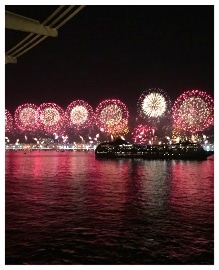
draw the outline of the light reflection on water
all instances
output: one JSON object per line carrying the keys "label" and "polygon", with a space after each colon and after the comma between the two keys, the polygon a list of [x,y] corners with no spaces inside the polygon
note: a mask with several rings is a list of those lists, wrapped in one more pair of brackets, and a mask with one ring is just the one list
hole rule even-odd
{"label": "light reflection on water", "polygon": [[6,264],[214,264],[214,259],[214,159],[203,161],[150,161],[138,159],[132,160],[95,160],[93,152],[57,152],[32,152],[25,154],[21,152],[6,152],[6,241]]}

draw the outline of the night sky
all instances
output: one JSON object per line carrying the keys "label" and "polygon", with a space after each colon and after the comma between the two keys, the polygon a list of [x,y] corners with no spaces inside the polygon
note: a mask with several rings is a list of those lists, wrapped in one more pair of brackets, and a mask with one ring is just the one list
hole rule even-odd
{"label": "night sky", "polygon": [[[136,114],[137,102],[144,89],[159,87],[165,90],[173,103],[177,97],[185,91],[195,89],[205,91],[214,97],[214,6],[207,5],[203,6],[180,5],[176,6],[125,5],[99,6],[91,5],[86,7],[60,29],[57,38],[49,37],[19,58],[17,64],[5,64],[5,106],[13,115],[15,110],[19,105],[29,102],[38,105],[44,102],[55,102],[64,109],[74,100],[83,99],[95,109],[100,102],[109,98],[117,98],[126,104],[131,114]],[[58,6],[5,6],[6,10],[43,22]],[[29,34],[6,29],[5,42],[5,50],[8,50]]]}

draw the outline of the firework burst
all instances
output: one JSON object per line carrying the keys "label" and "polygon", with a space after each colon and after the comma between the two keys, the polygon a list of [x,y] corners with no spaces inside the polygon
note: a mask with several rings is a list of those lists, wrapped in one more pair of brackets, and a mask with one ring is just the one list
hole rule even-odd
{"label": "firework burst", "polygon": [[214,101],[206,92],[197,90],[193,90],[185,92],[177,98],[172,109],[173,120],[176,127],[182,130],[191,132],[192,133],[205,130],[207,128],[211,125],[213,125],[214,111]]}
{"label": "firework burst", "polygon": [[37,115],[37,109],[38,107],[34,104],[28,103],[27,103],[20,105],[16,110],[14,116],[15,122],[19,130],[26,131],[34,131],[38,128]]}
{"label": "firework burst", "polygon": [[115,123],[111,122],[107,125],[106,125],[105,129],[105,133],[108,134],[112,135],[114,138],[118,138],[126,135],[129,131],[128,124],[127,120],[122,120],[119,125],[115,125],[113,124]]}
{"label": "firework burst", "polygon": [[56,104],[54,103],[44,103],[40,105],[37,111],[38,113],[38,119],[40,127],[40,129],[45,131],[49,133],[53,133],[59,131],[63,127],[64,121],[64,112],[62,108]]}
{"label": "firework burst", "polygon": [[79,130],[86,128],[92,125],[94,116],[93,110],[91,106],[86,102],[82,100],[76,100],[69,104],[66,110],[65,115],[66,120],[67,124],[69,127],[74,129]]}
{"label": "firework burst", "polygon": [[151,140],[153,135],[154,129],[147,125],[139,125],[135,128],[134,129],[132,133],[132,136],[134,143],[140,143],[138,144],[146,143],[150,140]]}
{"label": "firework burst", "polygon": [[160,121],[160,119],[168,115],[169,111],[170,113],[171,104],[170,100],[166,93],[163,89],[155,88],[150,89],[145,91],[141,94],[137,104],[137,108],[139,116],[144,119],[148,122],[153,123],[153,125]]}
{"label": "firework burst", "polygon": [[100,130],[107,134],[111,134],[115,132],[116,129],[118,131],[115,133],[119,133],[119,131],[123,132],[128,122],[128,119],[129,113],[125,104],[119,100],[117,99],[109,99],[101,102],[96,109],[96,124]]}
{"label": "firework burst", "polygon": [[172,139],[173,141],[179,143],[177,142],[184,141],[188,140],[187,133],[186,135],[187,132],[176,127],[174,126],[176,125],[173,125],[172,134]]}
{"label": "firework burst", "polygon": [[6,132],[10,132],[12,130],[13,126],[13,118],[10,112],[6,109],[5,110],[5,130]]}

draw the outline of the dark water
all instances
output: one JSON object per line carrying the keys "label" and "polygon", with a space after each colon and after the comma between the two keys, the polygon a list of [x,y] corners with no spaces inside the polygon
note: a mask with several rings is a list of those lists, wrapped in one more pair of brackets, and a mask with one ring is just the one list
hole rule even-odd
{"label": "dark water", "polygon": [[80,152],[57,152],[33,152],[25,154],[21,152],[6,152],[5,215],[5,264],[128,264],[214,264],[214,158],[200,162],[192,161],[150,161],[137,159],[133,160],[95,160],[93,152],[86,153]]}

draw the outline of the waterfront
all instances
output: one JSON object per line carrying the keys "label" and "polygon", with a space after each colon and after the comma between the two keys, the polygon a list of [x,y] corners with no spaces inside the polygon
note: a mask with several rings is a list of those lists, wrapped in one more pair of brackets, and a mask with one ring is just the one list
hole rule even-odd
{"label": "waterfront", "polygon": [[214,161],[213,156],[204,161],[150,161],[138,159],[112,160],[95,160],[93,152],[76,152],[36,151],[24,153],[23,151],[6,152],[5,181],[5,246],[6,264],[156,264],[214,264]]}

